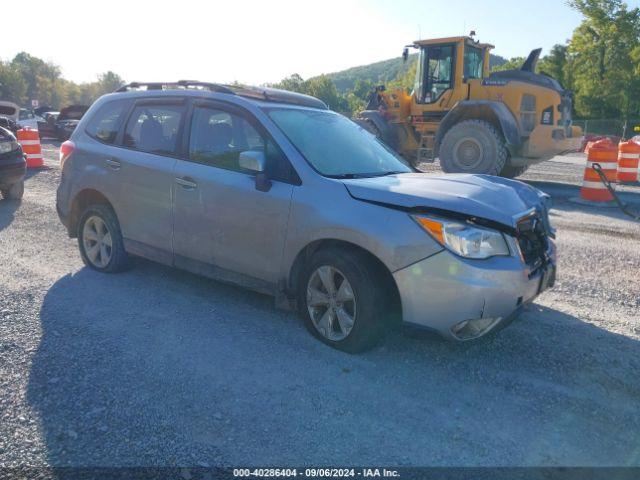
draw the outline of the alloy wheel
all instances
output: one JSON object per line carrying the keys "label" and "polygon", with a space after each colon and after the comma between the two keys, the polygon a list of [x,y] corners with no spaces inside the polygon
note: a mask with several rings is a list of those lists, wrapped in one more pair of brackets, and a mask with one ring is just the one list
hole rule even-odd
{"label": "alloy wheel", "polygon": [[351,333],[356,320],[356,299],[351,285],[344,274],[334,267],[324,265],[317,268],[309,278],[306,294],[308,312],[315,328],[325,338],[332,341],[342,341]]}
{"label": "alloy wheel", "polygon": [[113,246],[111,233],[103,219],[98,216],[94,215],[86,220],[83,227],[82,238],[84,249],[87,257],[93,266],[100,268],[105,268],[111,259]]}

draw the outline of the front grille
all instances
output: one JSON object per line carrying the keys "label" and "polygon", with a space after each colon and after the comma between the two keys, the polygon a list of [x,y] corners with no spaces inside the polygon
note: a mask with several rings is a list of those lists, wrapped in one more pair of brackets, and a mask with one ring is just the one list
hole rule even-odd
{"label": "front grille", "polygon": [[548,239],[548,233],[543,220],[538,213],[521,218],[517,223],[517,238],[524,261],[532,270],[533,275],[538,269],[545,266],[547,261]]}

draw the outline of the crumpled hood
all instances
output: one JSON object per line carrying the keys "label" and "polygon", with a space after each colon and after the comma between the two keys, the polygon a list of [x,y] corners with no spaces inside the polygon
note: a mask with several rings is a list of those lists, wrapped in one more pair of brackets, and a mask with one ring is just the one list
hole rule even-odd
{"label": "crumpled hood", "polygon": [[407,208],[422,208],[443,210],[486,219],[511,227],[517,226],[515,220],[521,214],[533,208],[546,210],[549,197],[541,191],[522,182],[494,176],[474,174],[460,174],[434,175],[419,173],[408,173],[379,177],[343,180],[351,196],[357,199]]}

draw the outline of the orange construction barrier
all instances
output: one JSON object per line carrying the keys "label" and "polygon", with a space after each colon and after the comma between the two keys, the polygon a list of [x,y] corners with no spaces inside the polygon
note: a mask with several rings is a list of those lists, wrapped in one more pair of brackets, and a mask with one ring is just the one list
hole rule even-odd
{"label": "orange construction barrier", "polygon": [[592,143],[588,148],[587,157],[587,163],[584,174],[582,186],[580,190],[580,195],[581,199],[594,202],[608,202],[613,200],[613,197],[601,181],[599,176],[593,168],[593,163],[598,163],[609,182],[617,182],[617,157],[618,149],[615,143],[607,138]]}
{"label": "orange construction barrier", "polygon": [[638,182],[638,169],[640,161],[640,145],[634,141],[629,141],[619,143],[618,158],[618,182]]}
{"label": "orange construction barrier", "polygon": [[27,168],[33,168],[42,167],[44,163],[43,158],[39,136],[38,130],[27,127],[25,127],[17,131],[17,141],[21,144],[23,151],[26,155]]}

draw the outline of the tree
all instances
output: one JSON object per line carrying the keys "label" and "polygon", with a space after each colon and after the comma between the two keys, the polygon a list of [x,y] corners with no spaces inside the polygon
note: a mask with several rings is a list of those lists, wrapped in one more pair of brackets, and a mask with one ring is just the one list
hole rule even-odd
{"label": "tree", "polygon": [[559,81],[564,86],[566,86],[566,75],[565,75],[567,67],[567,52],[568,48],[566,45],[556,44],[552,48],[549,54],[541,59],[538,64],[538,70],[540,73],[544,73]]}
{"label": "tree", "polygon": [[98,96],[108,93],[112,93],[119,88],[125,83],[123,79],[118,75],[112,71],[108,71],[98,76],[96,92]]}
{"label": "tree", "polygon": [[27,83],[17,70],[14,69],[10,64],[6,64],[0,61],[0,99],[20,104],[26,102],[27,98]]}
{"label": "tree", "polygon": [[525,61],[525,57],[513,57],[504,63],[497,65],[492,68],[492,71],[503,71],[507,70],[520,69]]}
{"label": "tree", "polygon": [[629,9],[625,3],[619,0],[571,0],[570,5],[584,15],[584,20],[575,31],[568,45],[573,85],[576,91],[576,109],[579,116],[604,118],[621,117],[626,120],[632,115],[638,115],[640,107],[640,78],[638,74],[637,52],[640,45],[640,8]]}

